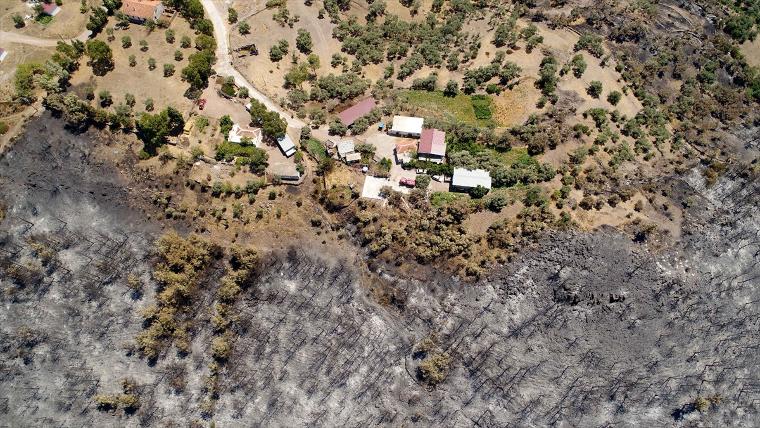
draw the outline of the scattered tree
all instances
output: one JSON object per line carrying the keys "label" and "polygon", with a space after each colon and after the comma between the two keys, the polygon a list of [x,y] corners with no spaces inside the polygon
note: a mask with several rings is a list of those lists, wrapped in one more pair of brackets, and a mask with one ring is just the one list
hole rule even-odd
{"label": "scattered tree", "polygon": [[312,37],[309,32],[303,29],[299,29],[297,33],[296,44],[297,49],[302,53],[307,54],[311,53],[313,45]]}
{"label": "scattered tree", "polygon": [[86,53],[90,59],[88,64],[92,67],[94,75],[103,76],[109,71],[113,70],[114,66],[113,58],[111,49],[105,42],[95,39],[93,40],[89,40],[86,45]]}

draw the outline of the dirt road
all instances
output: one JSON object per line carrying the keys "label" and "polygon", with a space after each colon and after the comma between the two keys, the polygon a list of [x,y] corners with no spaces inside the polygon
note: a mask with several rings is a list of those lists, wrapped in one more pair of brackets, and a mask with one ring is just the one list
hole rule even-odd
{"label": "dirt road", "polygon": [[248,88],[251,98],[255,99],[264,104],[267,108],[280,114],[287,122],[289,127],[299,129],[305,125],[305,123],[286,112],[277,105],[274,101],[270,99],[254,87],[232,64],[232,59],[229,50],[229,37],[226,24],[222,14],[213,0],[200,0],[214,26],[214,34],[217,44],[217,49],[216,53],[217,59],[215,66],[217,73],[234,77],[236,85]]}
{"label": "dirt road", "polygon": [[[9,43],[16,43],[40,47],[55,47],[59,41],[67,41],[73,39],[58,39],[38,38],[12,32],[0,31],[0,44]],[[90,30],[86,30],[74,38],[81,41],[87,40],[90,34]]]}

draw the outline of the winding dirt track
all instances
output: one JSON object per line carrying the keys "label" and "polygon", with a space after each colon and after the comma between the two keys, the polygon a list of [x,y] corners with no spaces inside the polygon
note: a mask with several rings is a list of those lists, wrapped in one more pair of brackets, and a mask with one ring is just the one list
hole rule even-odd
{"label": "winding dirt track", "polygon": [[216,57],[217,55],[217,62],[214,67],[219,74],[231,76],[235,79],[235,83],[239,86],[246,87],[249,91],[250,97],[257,100],[262,103],[270,110],[277,112],[286,120],[289,127],[299,129],[306,124],[282,109],[272,100],[257,89],[233,66],[229,48],[229,37],[225,21],[222,14],[217,7],[213,0],[200,0],[214,26],[214,34],[217,44]]}

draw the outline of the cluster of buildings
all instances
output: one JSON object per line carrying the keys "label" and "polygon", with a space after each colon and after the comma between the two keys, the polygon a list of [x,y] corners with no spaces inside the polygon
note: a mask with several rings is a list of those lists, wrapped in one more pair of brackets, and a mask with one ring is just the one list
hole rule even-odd
{"label": "cluster of buildings", "polygon": [[[441,164],[445,161],[447,147],[446,142],[446,133],[438,129],[424,127],[424,118],[397,115],[393,117],[391,126],[387,131],[389,135],[404,138],[396,143],[394,151],[397,159],[408,157],[412,152],[416,152],[417,159]],[[451,190],[466,191],[480,186],[490,190],[492,184],[489,171],[479,169],[469,170],[464,168],[454,168],[452,177]],[[344,125],[350,126],[360,118],[367,115],[378,106],[374,98],[367,98],[339,113],[338,118]],[[330,140],[328,149],[336,153],[338,158],[348,163],[358,162],[361,158],[360,154],[355,152],[354,140],[346,139]]]}

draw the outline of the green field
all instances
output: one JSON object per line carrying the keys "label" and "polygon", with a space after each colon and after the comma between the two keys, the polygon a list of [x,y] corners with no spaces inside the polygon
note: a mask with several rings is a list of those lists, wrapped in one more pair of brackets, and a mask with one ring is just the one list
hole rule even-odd
{"label": "green field", "polygon": [[433,192],[430,196],[430,201],[433,206],[438,207],[449,204],[457,200],[468,198],[470,197],[466,194],[462,193],[446,192]]}
{"label": "green field", "polygon": [[[401,92],[401,100],[409,105],[417,107],[426,111],[429,116],[465,123],[472,125],[485,127],[494,123],[492,119],[478,119],[470,96],[461,93],[454,97],[445,97],[441,91],[428,92],[430,91],[409,90]],[[482,105],[484,101],[478,101]]]}
{"label": "green field", "polygon": [[318,140],[311,138],[306,141],[305,146],[306,151],[312,156],[315,160],[320,161],[328,157],[326,149],[322,143]]}
{"label": "green field", "polygon": [[506,152],[494,152],[500,156],[502,160],[505,165],[522,164],[531,164],[537,162],[535,158],[528,154],[528,151],[527,147],[518,147]]}

